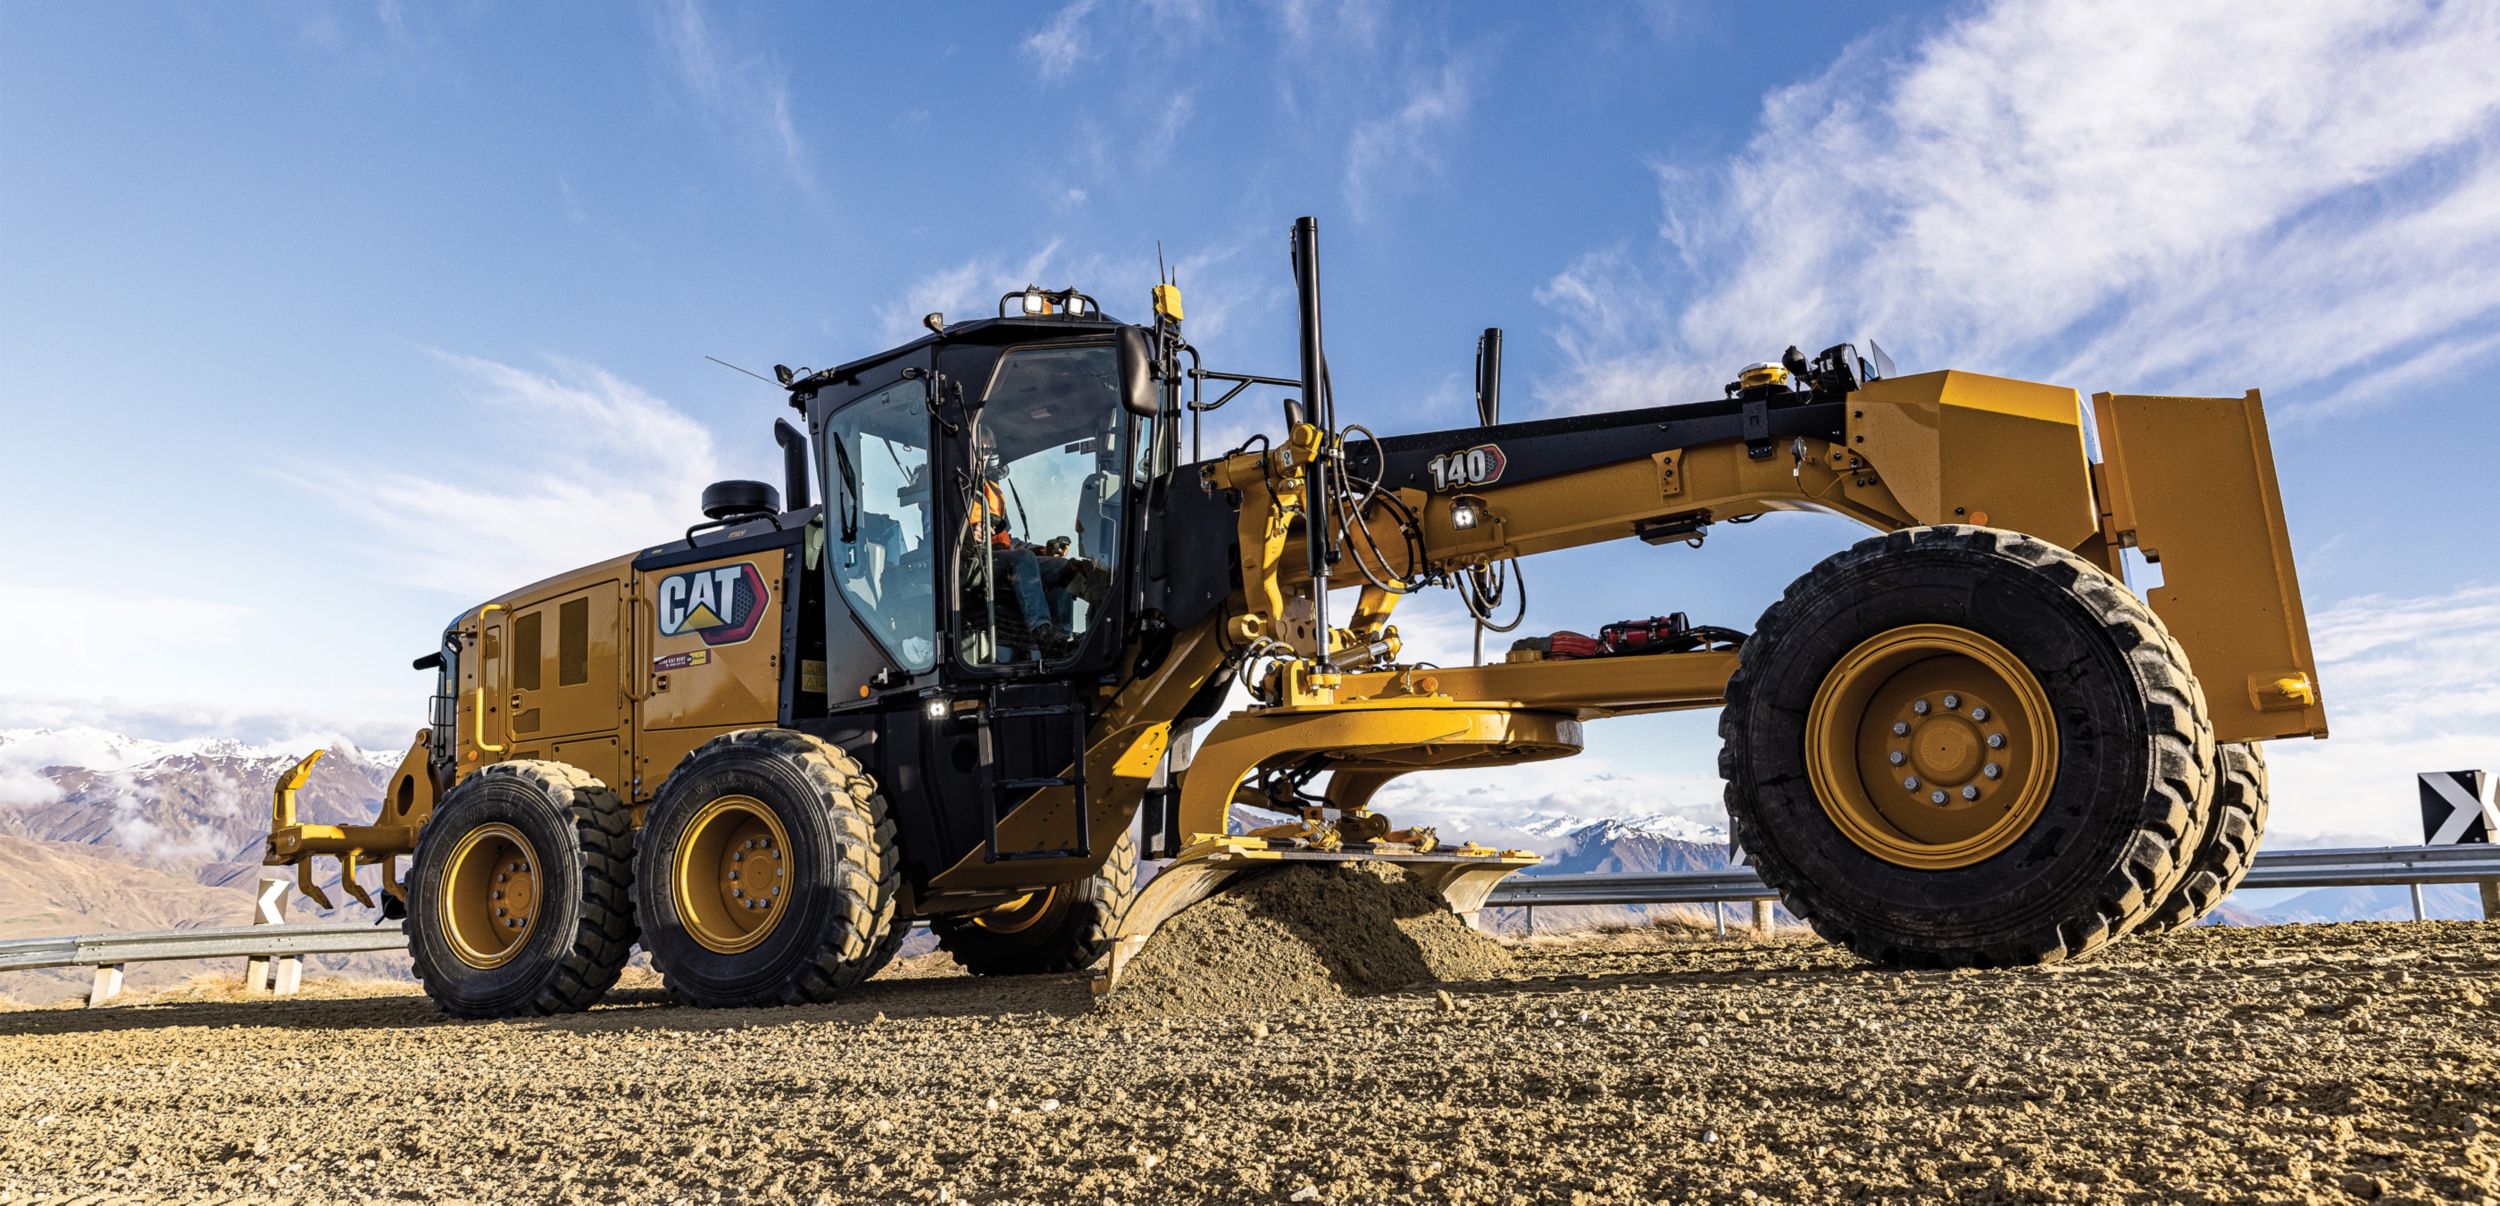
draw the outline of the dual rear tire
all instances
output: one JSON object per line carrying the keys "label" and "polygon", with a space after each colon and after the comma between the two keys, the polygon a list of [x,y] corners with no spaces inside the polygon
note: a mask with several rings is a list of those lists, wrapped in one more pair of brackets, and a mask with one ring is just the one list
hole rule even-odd
{"label": "dual rear tire", "polygon": [[429,820],[411,867],[408,932],[416,970],[429,995],[448,1012],[469,1018],[549,1014],[587,1008],[614,984],[638,940],[678,1000],[710,1007],[821,1002],[865,980],[894,957],[906,929],[896,919],[901,869],[893,822],[875,783],[848,754],[828,743],[790,730],[758,728],[716,737],[682,761],[653,800],[638,841],[622,799],[583,771],[554,761],[514,761],[484,768],[455,785]]}

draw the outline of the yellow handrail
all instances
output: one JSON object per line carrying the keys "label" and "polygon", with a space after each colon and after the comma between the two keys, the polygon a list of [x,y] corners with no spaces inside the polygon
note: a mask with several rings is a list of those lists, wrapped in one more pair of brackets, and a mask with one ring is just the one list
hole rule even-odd
{"label": "yellow handrail", "polygon": [[487,711],[484,699],[486,633],[485,618],[488,611],[506,610],[503,604],[489,602],[478,609],[478,636],[480,655],[479,675],[480,685],[473,690],[473,724],[472,741],[480,753],[504,753],[507,747],[502,744],[490,744],[484,739]]}

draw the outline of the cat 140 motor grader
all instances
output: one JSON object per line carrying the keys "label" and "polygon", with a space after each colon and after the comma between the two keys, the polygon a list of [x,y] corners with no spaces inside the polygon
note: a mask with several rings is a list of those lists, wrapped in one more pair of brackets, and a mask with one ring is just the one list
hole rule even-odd
{"label": "cat 140 motor grader", "polygon": [[[1397,827],[1368,805],[1397,776],[1569,756],[1592,718],[1721,706],[1721,769],[1736,840],[1793,913],[1870,958],[1905,965],[2008,965],[2054,961],[2205,914],[2247,869],[2267,807],[2259,740],[2326,732],[2259,399],[2096,395],[2097,461],[2075,390],[1951,370],[1896,377],[1872,344],[1749,366],[1720,400],[1499,423],[1499,332],[1479,344],[1478,426],[1386,438],[1337,421],[1323,347],[1315,223],[1292,231],[1301,372],[1278,378],[1201,368],[1172,282],[1154,287],[1150,324],[1120,324],[1074,290],[1009,293],[993,318],[946,323],[909,344],[821,371],[776,369],[806,432],[779,421],[786,493],[749,481],[716,484],[686,535],[520,589],[459,614],[418,668],[437,671],[436,703],[371,826],[297,824],[283,783],[267,854],[326,906],[312,863],[339,858],[346,891],[373,905],[358,868],[379,863],[383,910],[402,917],[425,989],[451,1013],[486,1017],[583,1008],[600,998],[638,942],[679,999],[719,1007],[824,1000],[875,973],[918,919],[974,974],[1097,970],[1103,987],[1162,921],[1245,877],[1300,861],[1397,863],[1471,916],[1497,881],[1535,859]],[[1783,509],[1844,514],[1880,533],[1808,569],[1748,632],[1659,621],[1630,639],[1526,641],[1495,663],[1440,668],[1402,661],[1393,611],[1404,594],[1449,587],[1494,631],[1523,557],[1607,541],[1633,559]],[[1295,389],[1280,432],[1199,460],[1197,418],[1254,385]],[[2123,580],[2130,547],[2164,579],[2142,599]],[[1281,814],[1283,824],[1228,833],[1237,803]],[[1171,860],[1142,889],[1139,857]],[[1218,718],[1236,684],[1252,702]]]}

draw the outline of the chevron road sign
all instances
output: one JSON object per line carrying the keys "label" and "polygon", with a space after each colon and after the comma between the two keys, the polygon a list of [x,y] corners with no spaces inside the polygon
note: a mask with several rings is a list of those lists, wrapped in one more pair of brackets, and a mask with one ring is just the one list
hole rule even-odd
{"label": "chevron road sign", "polygon": [[2418,780],[2426,845],[2449,845],[2465,843],[2491,844],[2494,840],[2494,825],[2483,799],[2485,771],[2479,770],[2420,773]]}

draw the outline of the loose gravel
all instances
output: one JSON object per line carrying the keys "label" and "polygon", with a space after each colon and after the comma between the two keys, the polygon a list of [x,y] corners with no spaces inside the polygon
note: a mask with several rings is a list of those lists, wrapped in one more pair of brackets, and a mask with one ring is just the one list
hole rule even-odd
{"label": "loose gravel", "polygon": [[403,994],[0,1012],[0,1203],[73,1196],[327,1200],[1091,1202],[1993,1201],[2500,1201],[2500,923],[2429,923],[2200,930],[2121,944],[2092,962],[2058,968],[1952,973],[1879,970],[1814,942],[1676,942],[1651,932],[1519,947],[1500,975],[1408,991],[1225,1015],[1130,1016],[1097,1012],[1077,976],[976,982],[911,959],[838,1006],[709,1013],[670,1006],[645,976],[584,1015],[511,1022],[453,1022]]}
{"label": "loose gravel", "polygon": [[1389,863],[1292,865],[1244,882],[1171,918],[1123,972],[1119,990],[1099,1001],[1104,1011],[1123,1016],[1249,1012],[1385,992],[1420,984],[1497,978],[1512,968],[1511,954],[1498,942],[1460,922],[1438,894]]}

